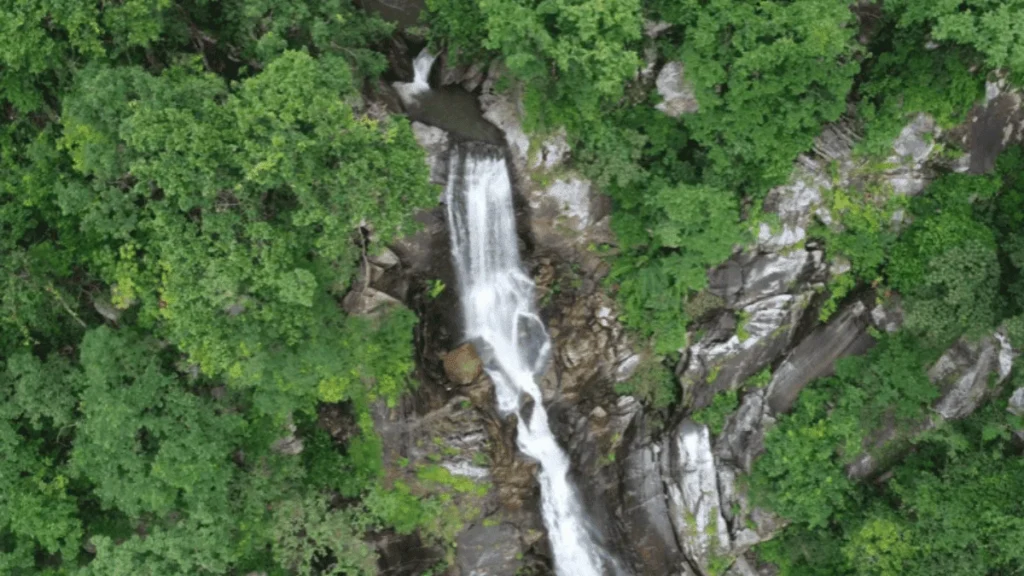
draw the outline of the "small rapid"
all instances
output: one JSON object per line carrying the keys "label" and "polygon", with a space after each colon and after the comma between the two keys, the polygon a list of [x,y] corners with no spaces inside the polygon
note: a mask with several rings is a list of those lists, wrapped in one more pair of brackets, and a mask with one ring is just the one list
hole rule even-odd
{"label": "small rapid", "polygon": [[429,75],[434,63],[436,56],[431,54],[425,47],[416,57],[413,61],[413,72],[414,76],[412,82],[395,82],[392,84],[402,100],[407,106],[418,96],[430,91],[429,80]]}
{"label": "small rapid", "polygon": [[[553,552],[556,572],[559,576],[600,576],[602,572],[602,552],[592,536],[575,490],[568,477],[570,461],[552,434],[536,378],[543,372],[550,359],[551,342],[534,306],[534,284],[522,269],[516,231],[510,179],[504,157],[498,148],[480,143],[463,143],[453,146],[449,161],[449,177],[446,190],[447,214],[466,338],[475,343],[485,363],[485,369],[494,383],[500,414],[518,414],[517,445],[523,453],[539,462],[538,480],[541,488],[542,514]],[[528,398],[533,400],[533,411],[522,410]]]}

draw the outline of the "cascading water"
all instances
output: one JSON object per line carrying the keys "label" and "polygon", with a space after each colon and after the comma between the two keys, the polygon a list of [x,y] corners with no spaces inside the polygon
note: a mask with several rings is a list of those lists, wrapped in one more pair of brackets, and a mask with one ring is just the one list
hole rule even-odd
{"label": "cascading water", "polygon": [[436,57],[425,48],[416,56],[413,62],[413,67],[414,77],[412,82],[394,82],[393,86],[398,93],[400,97],[407,105],[417,96],[430,90],[428,79]]}
{"label": "cascading water", "polygon": [[[463,143],[452,147],[449,163],[449,176],[446,192],[447,214],[467,340],[475,342],[495,387],[499,412],[518,414],[517,443],[521,451],[539,462],[543,519],[549,535],[558,576],[598,576],[602,573],[603,553],[592,537],[574,489],[568,478],[569,460],[551,432],[536,379],[543,371],[550,357],[550,340],[534,306],[533,282],[522,270],[514,217],[511,186],[505,161],[499,149],[479,143]],[[532,398],[534,408],[527,415],[523,409],[526,398]]]}

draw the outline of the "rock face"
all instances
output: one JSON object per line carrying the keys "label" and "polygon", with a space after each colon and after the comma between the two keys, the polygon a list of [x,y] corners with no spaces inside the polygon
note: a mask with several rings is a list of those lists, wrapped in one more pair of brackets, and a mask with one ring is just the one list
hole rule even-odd
{"label": "rock face", "polygon": [[663,100],[654,107],[668,116],[675,117],[699,111],[699,105],[692,85],[685,77],[685,67],[682,62],[674,61],[664,65],[656,77],[656,89]]}
{"label": "rock face", "polygon": [[687,557],[705,571],[712,557],[726,553],[730,547],[730,537],[728,527],[722,513],[722,502],[719,492],[719,485],[708,427],[684,420],[677,429],[667,449],[663,451],[662,469],[668,479],[669,510],[677,536]]}
{"label": "rock face", "polygon": [[970,173],[989,173],[995,168],[995,160],[1002,151],[1012,144],[1024,141],[1024,96],[1021,91],[1010,88],[1005,77],[987,83],[985,102],[974,109],[970,115],[971,120],[966,129],[961,131],[961,141],[969,151],[968,160]]}
{"label": "rock face", "polygon": [[[725,307],[711,323],[724,329],[710,329],[701,341],[688,348],[678,370],[684,395],[683,402],[695,409],[708,405],[715,394],[725,390],[735,390],[747,379],[769,365],[789,348],[816,291],[823,285],[826,275],[822,251],[815,249],[806,249],[783,253],[746,253],[735,256],[709,273],[708,291],[724,301]],[[727,319],[735,319],[735,332],[729,328],[734,324]]]}
{"label": "rock face", "polygon": [[570,154],[564,128],[532,143],[522,128],[523,110],[520,87],[516,84],[503,93],[496,88],[499,80],[507,73],[501,64],[495,63],[491,67],[481,89],[480,102],[484,117],[498,127],[504,134],[513,168],[513,174],[516,188],[530,208],[526,219],[530,228],[529,232],[539,252],[554,254],[563,261],[582,260],[597,260],[596,255],[589,255],[582,249],[591,244],[600,244],[612,241],[609,216],[611,205],[610,200],[598,192],[589,180],[564,168]]}
{"label": "rock face", "polygon": [[833,372],[835,361],[841,357],[863,353],[873,345],[874,341],[866,332],[871,322],[867,307],[859,300],[839,312],[829,323],[817,327],[786,355],[783,361],[774,371],[766,394],[768,403],[773,413],[787,412],[793,405],[800,391],[814,379],[827,376]]}
{"label": "rock face", "polygon": [[435,184],[443,185],[447,182],[448,170],[448,149],[450,139],[448,133],[441,129],[418,122],[412,122],[411,126],[416,140],[426,153],[426,160],[430,170],[430,181]]}
{"label": "rock face", "polygon": [[623,328],[611,315],[614,304],[606,294],[598,292],[575,299],[562,315],[551,319],[549,332],[554,342],[556,363],[541,382],[542,391],[546,401],[558,399],[562,402],[574,404],[581,399],[581,394],[588,388],[602,382],[618,382],[628,379],[639,363]]}
{"label": "rock face", "polygon": [[827,126],[815,141],[813,148],[814,154],[802,155],[798,158],[789,183],[770,190],[764,202],[765,212],[778,214],[779,224],[776,228],[761,223],[758,233],[758,247],[762,250],[777,251],[798,245],[807,239],[807,229],[816,222],[831,226],[835,225],[825,203],[826,198],[834,188],[843,189],[862,186],[868,183],[881,185],[899,195],[914,195],[920,192],[934,176],[927,164],[935,147],[934,139],[941,134],[931,116],[921,114],[905,127],[894,142],[891,156],[887,159],[888,169],[879,174],[874,166],[866,168],[852,157],[852,148],[859,138],[852,129],[841,123]]}
{"label": "rock face", "polygon": [[462,574],[466,576],[516,576],[521,565],[517,557],[523,548],[518,529],[511,524],[499,524],[495,525],[482,525],[478,528],[468,530],[459,537],[458,542],[459,554],[457,562]]}

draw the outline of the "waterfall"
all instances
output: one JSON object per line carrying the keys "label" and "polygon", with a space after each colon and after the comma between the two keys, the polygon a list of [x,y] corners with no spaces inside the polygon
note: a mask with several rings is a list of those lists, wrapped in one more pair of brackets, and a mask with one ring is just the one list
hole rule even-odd
{"label": "waterfall", "polygon": [[[522,269],[518,247],[509,174],[501,151],[493,146],[476,143],[463,143],[452,147],[449,163],[449,177],[446,190],[447,214],[466,336],[475,343],[485,363],[485,369],[494,383],[500,414],[518,414],[517,445],[523,453],[539,462],[538,480],[541,488],[542,514],[554,556],[558,576],[598,576],[602,574],[602,551],[594,542],[574,488],[568,478],[570,462],[551,432],[536,378],[543,372],[550,357],[550,340],[534,306],[533,282]],[[532,399],[533,411],[522,410],[527,399]]]}
{"label": "waterfall", "polygon": [[395,82],[392,84],[401,99],[407,106],[416,99],[415,97],[430,90],[429,81],[429,75],[434,63],[436,56],[430,53],[427,48],[423,48],[413,61],[413,67],[414,77],[412,82]]}

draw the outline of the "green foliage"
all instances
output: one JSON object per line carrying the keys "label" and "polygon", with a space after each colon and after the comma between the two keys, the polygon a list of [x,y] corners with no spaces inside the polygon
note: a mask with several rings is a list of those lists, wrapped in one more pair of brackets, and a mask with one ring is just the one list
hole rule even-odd
{"label": "green foliage", "polygon": [[756,498],[792,521],[804,524],[812,529],[825,527],[834,516],[851,508],[855,497],[854,487],[847,478],[844,467],[864,451],[869,434],[887,418],[897,426],[912,423],[924,414],[927,407],[939,394],[925,374],[925,368],[934,355],[906,335],[887,336],[865,357],[844,359],[838,363],[835,376],[817,381],[802,392],[792,413],[780,417],[778,424],[767,433],[765,441],[766,452],[755,464],[751,480],[752,491]]}
{"label": "green foliage", "polygon": [[[316,378],[295,379],[295,374],[348,373],[325,363],[326,348],[336,346],[332,335],[343,331],[331,297],[347,287],[359,255],[351,234],[369,214],[382,242],[408,230],[412,208],[431,202],[421,154],[405,121],[374,121],[359,117],[337,95],[352,89],[351,75],[342,61],[326,57],[316,60],[301,52],[287,52],[233,90],[217,77],[188,68],[172,68],[157,78],[132,68],[90,69],[66,104],[64,145],[88,183],[68,188],[59,198],[64,210],[81,212],[100,243],[121,245],[98,252],[95,257],[105,279],[119,288],[115,295],[123,304],[139,298],[142,318],[163,323],[172,339],[208,374],[228,374],[234,382],[251,386],[265,381],[264,392],[311,398],[319,386]],[[343,396],[335,384],[326,397],[333,402]],[[122,191],[126,179],[134,184]]]}
{"label": "green foliage", "polygon": [[829,0],[748,2],[744,0],[685,1],[655,1],[654,6],[663,19],[682,26],[685,36],[678,51],[695,86],[701,110],[686,119],[695,139],[708,149],[712,182],[729,187],[748,185],[751,194],[762,194],[770,184],[781,183],[789,176],[795,155],[809,148],[823,124],[840,118],[858,66],[852,14],[847,5]]}
{"label": "green foliage", "polygon": [[[29,0],[0,6],[0,364],[0,573],[74,576],[375,573],[375,553],[364,541],[367,530],[392,530],[397,520],[370,513],[364,499],[383,490],[381,447],[369,412],[372,402],[393,403],[406,388],[413,363],[411,311],[398,310],[368,318],[347,317],[337,302],[349,289],[368,238],[379,246],[411,230],[413,210],[435,203],[422,157],[406,120],[365,116],[359,92],[366,77],[382,72],[386,59],[370,47],[393,29],[345,0],[263,0],[241,3],[140,0],[97,4]],[[313,436],[306,420],[323,399],[344,402],[356,428],[343,444]],[[311,454],[285,457],[272,449],[294,415]],[[411,529],[436,529],[440,507],[434,502]]]}
{"label": "green foliage", "polygon": [[989,406],[967,420],[938,430],[922,439],[910,457],[895,468],[893,478],[879,488],[859,487],[857,491],[864,505],[835,517],[828,529],[812,529],[800,524],[786,529],[780,538],[758,548],[759,556],[779,567],[781,576],[801,576],[826,573],[841,576],[924,576],[939,572],[970,575],[1013,573],[1024,567],[1024,554],[1019,545],[1024,528],[1021,504],[1024,493],[1024,462],[1011,451],[1009,433],[991,434],[992,429],[1006,430],[1005,400]]}
{"label": "green foliage", "polygon": [[922,0],[898,0],[886,3],[886,9],[899,16],[899,26],[905,28],[923,24],[928,26],[930,35],[935,40],[941,42],[947,41],[972,47],[984,55],[986,63],[993,68],[1004,68],[1011,72],[1017,81],[1024,77],[1024,3],[1017,0],[1000,1],[980,0],[929,2]]}
{"label": "green foliage", "polygon": [[431,41],[436,53],[441,46],[447,46],[450,56],[456,56],[462,62],[475,62],[487,57],[487,49],[485,45],[488,33],[488,16],[483,12],[479,0],[426,0]]}
{"label": "green foliage", "polygon": [[715,395],[710,405],[692,414],[691,419],[695,422],[706,425],[713,435],[717,435],[721,433],[727,416],[736,410],[739,404],[738,392],[734,390],[719,393]]}
{"label": "green foliage", "polygon": [[324,498],[312,497],[302,501],[289,501],[281,503],[275,511],[274,525],[274,555],[277,562],[299,576],[326,575],[373,575],[377,573],[376,555],[373,549],[357,537],[361,531],[356,519],[341,511],[329,510]]}
{"label": "green foliage", "polygon": [[679,397],[679,386],[671,370],[659,360],[651,358],[642,361],[633,376],[626,381],[615,385],[615,392],[621,395],[632,395],[645,404],[655,409],[664,409],[676,403]]}
{"label": "green foliage", "polygon": [[923,48],[929,40],[927,30],[915,26],[908,29],[896,29],[891,10],[896,3],[886,2],[883,24],[870,45],[871,58],[864,63],[863,81],[858,85],[859,97],[857,113],[865,128],[865,139],[856,146],[858,150],[867,154],[885,157],[891,153],[891,143],[911,117],[919,113],[930,114],[941,127],[950,127],[963,121],[972,104],[982,96],[984,88],[984,75],[971,71],[977,61],[976,53],[968,47],[945,46],[932,50]]}
{"label": "green foliage", "polygon": [[609,279],[614,284],[625,311],[620,319],[646,336],[656,338],[655,351],[662,354],[672,352],[684,345],[686,321],[683,303],[690,293],[703,289],[707,282],[706,268],[727,258],[740,238],[738,207],[734,196],[721,190],[706,186],[681,185],[665,187],[642,199],[643,204],[613,220],[613,226],[622,246],[633,251],[615,259]]}
{"label": "green foliage", "polygon": [[641,37],[641,3],[637,0],[610,0],[599,2],[575,0],[428,0],[435,42],[447,42],[450,48],[463,55],[480,55],[481,47],[503,56],[505,64],[515,77],[525,82],[527,92],[525,98],[528,119],[532,126],[552,128],[568,124],[578,134],[583,126],[599,120],[602,106],[621,97],[626,83],[639,68],[640,60],[635,48]]}
{"label": "green foliage", "polygon": [[975,217],[972,204],[992,198],[999,188],[999,180],[954,174],[944,177],[930,187],[928,195],[914,205],[915,222],[895,246],[887,269],[890,283],[896,289],[907,295],[906,326],[939,345],[965,331],[972,336],[992,327],[996,320],[1000,271],[995,237],[991,229]]}

